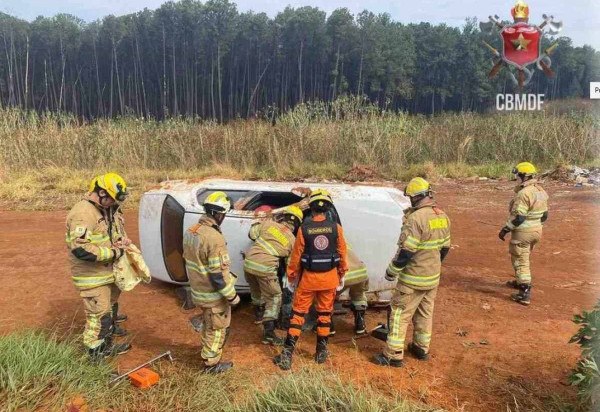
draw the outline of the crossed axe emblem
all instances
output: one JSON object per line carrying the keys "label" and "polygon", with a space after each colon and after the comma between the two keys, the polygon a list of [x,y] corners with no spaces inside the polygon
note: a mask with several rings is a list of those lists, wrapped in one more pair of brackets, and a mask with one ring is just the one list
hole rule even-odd
{"label": "crossed axe emblem", "polygon": [[[544,72],[547,77],[554,77],[555,74],[551,67],[552,62],[550,57],[558,45],[557,41],[543,51],[534,63],[538,69]],[[549,34],[554,35],[558,34],[563,29],[563,23],[560,21],[555,21],[554,16],[543,14],[543,22],[536,27],[541,33],[547,26]],[[495,55],[494,64],[488,75],[490,79],[495,77],[499,72],[507,63],[504,57],[499,51],[484,40],[483,41],[484,45]],[[518,68],[517,76],[512,72],[508,72],[514,84],[519,86],[521,89],[531,81],[534,72],[526,67]],[[490,16],[488,22],[480,22],[479,26],[482,32],[487,33],[492,33],[496,27],[502,30],[507,26],[500,21],[499,15]]]}

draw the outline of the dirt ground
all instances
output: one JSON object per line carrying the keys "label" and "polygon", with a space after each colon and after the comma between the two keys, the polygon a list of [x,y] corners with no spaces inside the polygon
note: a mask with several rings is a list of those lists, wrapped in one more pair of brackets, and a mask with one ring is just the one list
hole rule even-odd
{"label": "dirt ground", "polygon": [[[577,328],[571,321],[572,315],[592,307],[600,295],[600,254],[598,234],[600,219],[600,190],[547,183],[550,196],[550,215],[542,242],[533,254],[533,304],[529,307],[520,306],[509,299],[511,291],[504,284],[512,275],[506,244],[497,239],[497,233],[505,220],[507,204],[512,195],[512,182],[482,182],[445,182],[437,185],[437,200],[453,220],[452,250],[446,262],[436,304],[431,360],[424,363],[408,356],[404,369],[383,368],[370,363],[370,357],[382,348],[383,342],[370,337],[352,341],[352,315],[343,315],[336,325],[338,332],[331,342],[332,361],[325,366],[358,384],[368,383],[385,393],[398,394],[433,405],[453,410],[528,410],[542,405],[554,396],[573,401],[575,391],[566,385],[566,377],[578,357],[578,347],[567,342]],[[73,324],[78,332],[83,326],[82,305],[70,280],[64,237],[65,212],[5,212],[0,212],[0,262],[2,285],[0,289],[0,332],[5,333],[23,328],[66,328]],[[188,319],[194,312],[184,312],[180,307],[172,286],[156,281],[122,296],[121,305],[130,318],[125,327],[131,332],[134,349],[119,360],[119,369],[124,370],[168,349],[172,350],[178,361],[199,368],[199,336],[189,327]],[[270,359],[275,350],[259,343],[260,328],[253,324],[251,306],[246,301],[234,315],[231,338],[226,347],[225,357],[234,361],[237,370],[249,374],[277,372]],[[311,362],[315,338],[312,333],[304,333],[295,366]],[[130,238],[138,239],[136,212],[128,212],[127,222]],[[368,311],[369,327],[384,319],[384,312]]]}

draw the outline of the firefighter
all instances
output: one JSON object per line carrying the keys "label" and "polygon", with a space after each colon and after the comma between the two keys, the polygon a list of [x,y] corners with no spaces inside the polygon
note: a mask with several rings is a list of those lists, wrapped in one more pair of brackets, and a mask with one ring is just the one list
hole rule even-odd
{"label": "firefighter", "polygon": [[123,215],[119,208],[120,204],[128,197],[127,185],[123,178],[115,173],[108,173],[96,177],[91,181],[88,192],[84,198],[74,205],[66,217],[66,242],[70,251],[71,273],[73,282],[83,300],[86,321],[83,336],[83,342],[92,360],[125,353],[131,349],[131,345],[127,343],[116,344],[113,339],[116,336],[124,336],[127,332],[116,325],[126,320],[126,316],[118,313],[118,299],[121,291],[114,285],[113,263],[123,255],[125,248],[131,244],[125,232]]}
{"label": "firefighter", "polygon": [[434,303],[438,288],[442,262],[449,252],[450,246],[450,220],[444,212],[436,206],[430,184],[421,177],[411,179],[404,192],[410,199],[411,207],[405,210],[402,229],[398,243],[399,249],[386,271],[385,279],[389,281],[397,280],[397,286],[391,301],[389,332],[383,353],[376,355],[374,361],[377,365],[399,367],[403,366],[404,344],[408,324],[411,320],[414,326],[412,343],[407,346],[409,350],[418,360],[427,360],[429,356],[429,349],[431,338]]}
{"label": "firefighter", "polygon": [[315,361],[320,364],[326,362],[328,355],[327,346],[332,312],[336,294],[336,289],[342,284],[342,280],[348,269],[347,258],[347,249],[342,227],[338,224],[326,219],[326,213],[333,204],[332,198],[327,191],[320,189],[312,192],[309,199],[312,219],[305,221],[298,232],[291,255],[287,271],[287,281],[295,290],[290,324],[282,352],[273,359],[274,363],[284,370],[290,369],[294,350],[301,333],[305,318],[313,302],[316,301],[317,321],[317,340]]}
{"label": "firefighter", "polygon": [[513,190],[517,193],[509,205],[509,217],[505,225],[498,234],[499,238],[504,242],[506,234],[511,233],[509,249],[516,279],[507,282],[507,286],[518,289],[518,293],[511,295],[512,300],[523,305],[529,305],[531,298],[531,287],[530,254],[536,244],[541,240],[543,223],[548,219],[548,196],[536,178],[537,171],[534,165],[528,162],[521,162],[512,171],[518,181],[518,185]]}
{"label": "firefighter", "polygon": [[185,231],[183,242],[183,254],[191,288],[191,295],[194,302],[202,311],[202,346],[201,355],[204,365],[204,372],[214,374],[224,372],[233,367],[233,363],[228,361],[221,361],[222,351],[229,333],[231,318],[231,309],[240,303],[240,299],[235,290],[235,277],[230,271],[230,258],[228,253],[225,239],[221,231],[220,227],[227,213],[231,208],[231,199],[223,192],[217,191],[208,195],[203,203],[205,213],[198,222]]}
{"label": "firefighter", "polygon": [[348,271],[343,279],[343,286],[339,293],[340,294],[348,289],[351,302],[351,309],[354,315],[354,331],[357,336],[366,334],[365,313],[368,305],[366,293],[369,287],[368,275],[366,265],[362,262],[354,251],[348,248]]}
{"label": "firefighter", "polygon": [[244,269],[246,279],[250,287],[252,303],[255,309],[256,323],[263,323],[263,334],[262,343],[266,344],[283,345],[283,340],[275,335],[275,323],[279,316],[280,307],[282,302],[282,293],[278,276],[279,266],[285,263],[286,258],[290,255],[295,239],[295,235],[302,222],[303,216],[301,209],[296,206],[289,206],[281,213],[276,215],[275,220],[269,220],[253,224],[249,232],[249,238],[255,242],[245,254]]}

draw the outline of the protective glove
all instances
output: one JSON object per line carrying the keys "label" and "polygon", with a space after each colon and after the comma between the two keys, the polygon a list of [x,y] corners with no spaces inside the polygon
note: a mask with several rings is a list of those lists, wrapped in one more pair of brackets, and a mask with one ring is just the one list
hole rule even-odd
{"label": "protective glove", "polygon": [[336,289],[336,292],[339,292],[343,290],[344,288],[345,282],[343,277],[339,279],[339,284]]}
{"label": "protective glove", "polygon": [[120,247],[120,248],[123,247],[125,248],[129,246],[133,243],[131,239],[127,238],[120,238],[115,244],[115,246]]}
{"label": "protective glove", "polygon": [[511,230],[507,227],[506,226],[502,228],[498,235],[498,236],[500,240],[505,241],[505,237]]}
{"label": "protective glove", "polygon": [[385,278],[386,280],[391,282],[396,281],[396,277],[391,275],[386,271],[385,276]]}
{"label": "protective glove", "polygon": [[285,275],[282,279],[282,284],[283,288],[287,289],[293,294],[295,290],[297,287],[297,280],[295,279],[291,280],[286,276]]}
{"label": "protective glove", "polygon": [[121,258],[125,252],[125,249],[121,247],[116,247],[118,248],[113,248],[113,261],[115,261]]}
{"label": "protective glove", "polygon": [[239,294],[238,296],[237,294],[231,299],[227,299],[228,303],[232,308],[237,306],[240,302]]}

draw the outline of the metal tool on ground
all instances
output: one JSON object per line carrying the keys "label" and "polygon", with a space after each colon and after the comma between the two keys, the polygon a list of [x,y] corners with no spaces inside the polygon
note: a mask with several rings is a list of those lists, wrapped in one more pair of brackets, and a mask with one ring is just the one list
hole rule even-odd
{"label": "metal tool on ground", "polygon": [[116,377],[109,382],[109,386],[117,382],[135,372],[153,363],[162,358],[167,357],[171,363],[174,359],[170,351],[166,351],[165,353],[161,354],[146,362],[132,369],[127,372]]}

